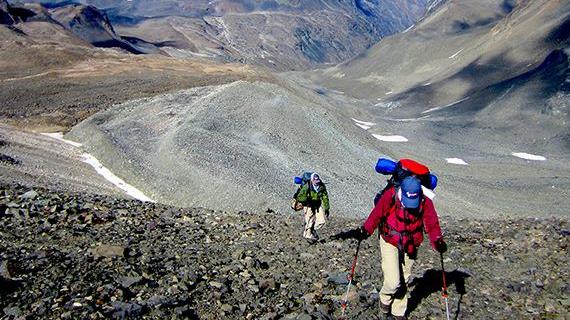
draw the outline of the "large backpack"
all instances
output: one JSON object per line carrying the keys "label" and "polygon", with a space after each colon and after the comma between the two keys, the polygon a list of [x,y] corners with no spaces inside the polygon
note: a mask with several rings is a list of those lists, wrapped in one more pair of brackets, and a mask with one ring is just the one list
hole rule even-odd
{"label": "large backpack", "polygon": [[438,181],[437,176],[431,174],[428,167],[416,161],[409,159],[402,159],[397,162],[387,158],[380,158],[376,165],[376,172],[386,175],[391,175],[387,182],[386,186],[381,191],[377,193],[374,199],[374,205],[376,205],[384,192],[394,186],[398,187],[405,178],[409,176],[414,176],[418,178],[423,186],[431,190],[435,189]]}
{"label": "large backpack", "polygon": [[291,200],[291,208],[296,211],[300,211],[303,207],[301,203],[296,200],[299,193],[303,185],[304,185],[309,182],[313,173],[313,172],[309,171],[305,171],[301,176],[295,176],[294,179],[294,184],[299,185]]}
{"label": "large backpack", "polygon": [[294,183],[301,186],[309,182],[313,173],[312,171],[306,171],[300,176],[298,176],[294,177]]}

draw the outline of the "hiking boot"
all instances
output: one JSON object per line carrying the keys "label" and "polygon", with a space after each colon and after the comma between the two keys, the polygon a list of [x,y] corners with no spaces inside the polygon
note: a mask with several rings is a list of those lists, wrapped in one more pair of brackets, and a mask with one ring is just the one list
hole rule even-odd
{"label": "hiking boot", "polygon": [[304,238],[310,245],[315,244],[318,240],[319,239],[311,238]]}
{"label": "hiking boot", "polygon": [[381,313],[385,314],[389,314],[391,310],[391,306],[388,304],[389,305],[383,304],[381,301],[380,304],[380,309]]}

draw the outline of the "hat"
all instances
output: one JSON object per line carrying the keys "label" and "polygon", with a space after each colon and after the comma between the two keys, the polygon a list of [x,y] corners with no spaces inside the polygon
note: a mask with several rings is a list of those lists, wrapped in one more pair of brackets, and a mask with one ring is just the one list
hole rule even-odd
{"label": "hat", "polygon": [[418,208],[419,206],[422,195],[421,182],[416,178],[412,176],[405,178],[402,182],[400,186],[401,190],[401,202],[405,208],[414,209]]}
{"label": "hat", "polygon": [[320,176],[315,172],[311,174],[311,180],[316,182],[320,182]]}

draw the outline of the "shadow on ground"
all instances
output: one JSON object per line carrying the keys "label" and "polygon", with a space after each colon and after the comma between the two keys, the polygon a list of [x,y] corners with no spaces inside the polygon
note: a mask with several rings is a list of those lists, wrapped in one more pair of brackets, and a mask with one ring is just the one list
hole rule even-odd
{"label": "shadow on ground", "polygon": [[[442,271],[437,269],[431,269],[426,271],[422,277],[413,279],[409,286],[414,288],[410,293],[411,297],[408,301],[408,313],[413,312],[418,307],[422,300],[437,292],[441,292],[443,287],[443,281]],[[463,295],[466,294],[465,279],[471,276],[470,274],[457,270],[449,272],[445,272],[445,276],[448,289],[450,292],[452,287],[455,287],[455,292],[460,296],[455,307],[450,307],[451,310],[455,310],[453,319],[458,319],[461,309],[461,304]]]}

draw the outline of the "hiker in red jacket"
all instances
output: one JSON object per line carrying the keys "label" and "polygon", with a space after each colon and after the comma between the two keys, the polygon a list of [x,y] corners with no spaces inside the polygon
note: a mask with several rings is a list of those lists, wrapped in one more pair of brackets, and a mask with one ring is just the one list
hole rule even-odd
{"label": "hiker in red jacket", "polygon": [[399,186],[393,186],[384,192],[362,227],[350,231],[357,240],[364,240],[373,234],[377,227],[379,231],[381,252],[381,264],[384,277],[383,285],[380,294],[380,312],[386,316],[391,313],[396,320],[406,319],[406,311],[408,298],[407,289],[407,283],[410,277],[412,266],[417,256],[417,251],[423,240],[423,229],[427,233],[431,244],[434,249],[441,253],[446,251],[447,247],[442,235],[437,214],[432,201],[423,195],[420,180],[412,175],[403,180]]}

